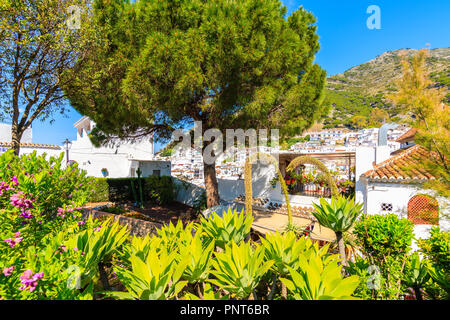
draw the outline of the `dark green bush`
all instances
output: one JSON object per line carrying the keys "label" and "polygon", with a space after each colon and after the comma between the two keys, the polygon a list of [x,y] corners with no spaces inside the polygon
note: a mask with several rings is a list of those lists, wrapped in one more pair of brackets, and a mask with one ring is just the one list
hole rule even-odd
{"label": "dark green bush", "polygon": [[[142,178],[141,180],[143,191],[143,201],[146,202],[150,201],[159,204],[164,205],[173,202],[175,198],[174,185],[171,177],[167,176],[151,176],[146,178]],[[134,202],[139,201],[139,197],[138,178],[112,178],[106,179],[109,189],[109,200],[114,202],[127,201],[132,201]],[[132,183],[134,187],[136,195],[133,194]]]}
{"label": "dark green bush", "polygon": [[89,202],[102,202],[109,201],[109,186],[107,182],[107,179],[103,178],[94,178],[91,184],[91,192],[89,198]]}
{"label": "dark green bush", "polygon": [[114,202],[127,201],[137,201],[134,196],[132,190],[131,183],[134,183],[135,189],[137,189],[137,178],[108,178],[107,181],[109,188],[109,200]]}
{"label": "dark green bush", "polygon": [[163,205],[168,204],[174,201],[175,197],[174,186],[172,178],[168,176],[152,176],[145,178],[144,189],[145,197],[149,197],[149,200],[157,203]]}

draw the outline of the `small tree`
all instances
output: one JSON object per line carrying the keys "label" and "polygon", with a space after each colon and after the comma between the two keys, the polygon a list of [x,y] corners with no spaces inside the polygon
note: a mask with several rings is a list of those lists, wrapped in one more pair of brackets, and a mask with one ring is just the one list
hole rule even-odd
{"label": "small tree", "polygon": [[315,209],[312,213],[319,223],[319,224],[332,230],[335,232],[339,250],[343,265],[346,265],[345,245],[343,237],[343,233],[350,229],[358,216],[362,213],[362,204],[355,204],[354,200],[350,200],[342,196],[333,197],[329,203],[323,198],[320,199],[320,205],[313,203]]}
{"label": "small tree", "polygon": [[444,87],[436,88],[430,79],[426,64],[426,58],[428,51],[424,49],[419,51],[412,59],[403,58],[402,62],[403,76],[397,81],[398,93],[389,96],[390,99],[398,105],[406,107],[405,113],[409,113],[412,117],[407,122],[412,126],[418,129],[415,138],[415,142],[423,146],[430,152],[432,156],[426,159],[420,159],[420,167],[424,168],[437,178],[425,184],[439,193],[445,196],[450,196],[450,151],[449,147],[450,135],[450,108],[445,102],[447,91]]}
{"label": "small tree", "polygon": [[[49,118],[56,110],[63,114],[66,110],[64,105],[65,95],[61,88],[73,79],[64,72],[69,68],[74,67],[76,61],[83,57],[89,47],[85,40],[88,24],[85,22],[89,14],[88,8],[89,0],[5,0],[0,2],[0,107],[3,111],[2,117],[12,121],[12,143],[15,154],[19,155],[20,141],[25,130],[30,127],[33,121],[37,119],[43,120]],[[74,22],[75,31],[69,28],[70,19],[76,19],[79,12],[80,29]],[[80,11],[73,16],[70,8]]]}

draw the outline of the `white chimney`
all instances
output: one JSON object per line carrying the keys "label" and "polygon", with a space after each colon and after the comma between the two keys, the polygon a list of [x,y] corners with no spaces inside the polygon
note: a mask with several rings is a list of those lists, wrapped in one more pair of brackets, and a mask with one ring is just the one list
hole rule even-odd
{"label": "white chimney", "polygon": [[390,158],[390,150],[389,146],[377,146],[375,149],[375,164],[378,164]]}

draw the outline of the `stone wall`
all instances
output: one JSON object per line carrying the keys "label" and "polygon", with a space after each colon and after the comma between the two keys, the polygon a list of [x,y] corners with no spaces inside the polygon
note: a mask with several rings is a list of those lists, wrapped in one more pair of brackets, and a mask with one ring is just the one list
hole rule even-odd
{"label": "stone wall", "polygon": [[131,235],[137,236],[144,237],[148,234],[149,236],[157,234],[157,229],[160,229],[163,225],[159,223],[151,222],[115,214],[104,212],[97,210],[93,210],[85,209],[83,215],[83,219],[87,219],[90,214],[94,219],[103,218],[111,218],[115,221],[122,225],[127,227]]}

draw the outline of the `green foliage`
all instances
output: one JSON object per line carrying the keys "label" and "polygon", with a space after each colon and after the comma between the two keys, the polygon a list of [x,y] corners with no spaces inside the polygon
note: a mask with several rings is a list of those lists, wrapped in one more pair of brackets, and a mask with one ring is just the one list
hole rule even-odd
{"label": "green foliage", "polygon": [[346,278],[342,278],[342,267],[337,264],[337,256],[330,256],[325,263],[319,255],[313,255],[308,258],[301,254],[298,258],[298,270],[288,267],[290,279],[284,278],[280,279],[291,293],[292,298],[299,300],[313,300],[352,299],[351,295],[355,290],[359,283],[359,279],[356,275]]}
{"label": "green foliage", "polygon": [[394,214],[387,215],[363,215],[359,221],[355,225],[353,231],[357,238],[357,240],[365,253],[377,259],[381,259],[385,256],[404,256],[409,252],[413,235],[413,223],[406,219],[400,219]]}
{"label": "green foliage", "polygon": [[329,246],[328,244],[319,250],[317,243],[314,246],[311,240],[304,237],[298,239],[296,234],[293,232],[287,232],[283,234],[277,233],[273,234],[269,233],[263,238],[261,240],[262,245],[265,249],[266,260],[270,261],[274,261],[272,268],[276,273],[282,276],[286,276],[289,272],[288,267],[296,270],[299,268],[298,261],[298,256],[304,256],[309,259],[313,255],[317,255],[325,259]]}
{"label": "green foliage", "polygon": [[260,246],[253,250],[251,243],[241,242],[239,246],[232,241],[231,246],[225,245],[225,252],[219,252],[215,254],[215,258],[212,262],[213,266],[211,273],[215,278],[208,281],[218,286],[231,293],[232,296],[241,299],[248,299],[258,285],[260,280],[270,268],[274,262],[270,260],[265,262],[264,255],[264,247]]}
{"label": "green foliage", "polygon": [[224,249],[227,244],[234,243],[239,244],[249,235],[253,221],[253,217],[244,213],[244,210],[239,214],[229,208],[228,211],[223,213],[223,219],[217,213],[213,212],[211,216],[207,218],[201,217],[200,223],[202,232],[208,241],[212,241],[214,240],[217,247]]}
{"label": "green foliage", "polygon": [[182,261],[177,262],[177,252],[173,251],[169,252],[166,246],[161,245],[161,242],[154,241],[150,247],[146,258],[144,259],[137,255],[130,256],[131,270],[119,267],[114,268],[121,282],[126,286],[128,292],[106,292],[107,296],[122,299],[157,300],[165,300],[174,298],[183,288],[188,281],[179,281],[187,264],[189,257],[185,257]]}
{"label": "green foliage", "polygon": [[[312,13],[307,12],[302,6],[287,17],[287,8],[278,0],[205,1],[201,0],[159,1],[102,1],[98,0],[94,9],[94,22],[100,36],[97,47],[84,58],[81,70],[73,75],[76,79],[66,84],[64,88],[72,106],[95,121],[98,126],[91,132],[93,140],[100,143],[114,136],[127,138],[151,132],[156,140],[169,140],[174,129],[183,127],[187,124],[200,119],[204,130],[215,128],[221,130],[243,128],[279,128],[282,138],[300,134],[328,111],[322,96],[326,73],[314,60],[319,48],[316,20]],[[218,204],[217,184],[213,184],[207,191],[210,204]],[[213,169],[209,175],[215,176]]]}
{"label": "green foliage", "polygon": [[[37,1],[33,0],[2,0],[0,6],[0,118],[5,118],[12,123],[12,138],[13,148],[19,155],[21,137],[26,129],[30,127],[35,120],[51,120],[56,111],[63,114],[67,111],[66,98],[61,89],[64,84],[73,80],[66,72],[69,68],[73,68],[73,74],[77,73],[76,63],[78,58],[86,54],[95,40],[95,34],[91,33],[90,12],[91,0],[83,0]],[[75,21],[67,9],[71,6],[78,6],[80,25],[70,28],[68,23]]]}
{"label": "green foliage", "polygon": [[173,181],[170,176],[151,176],[146,178],[145,179],[145,193],[150,196],[150,200],[155,202],[161,205],[165,205],[173,202],[175,198],[175,194]]}
{"label": "green foliage", "polygon": [[91,202],[105,202],[109,201],[109,186],[106,178],[94,178],[92,182],[91,183],[91,193],[90,193],[88,201]]}
{"label": "green foliage", "polygon": [[442,269],[447,269],[450,265],[450,232],[446,231],[441,231],[439,227],[432,227],[430,233],[430,237],[423,239],[419,239],[417,243],[421,251],[437,268]]}
{"label": "green foliage", "polygon": [[201,232],[197,231],[194,237],[191,231],[190,236],[190,240],[184,243],[182,242],[179,246],[179,257],[189,257],[188,262],[184,271],[183,276],[189,283],[197,283],[206,281],[208,277],[210,271],[212,259],[211,259],[215,246],[214,240],[207,245],[202,241],[202,236]]}
{"label": "green foliage", "polygon": [[174,226],[171,222],[167,225],[165,225],[157,231],[158,235],[162,242],[170,251],[175,250],[181,245],[186,244],[186,245],[192,241],[193,223],[190,223],[184,227],[182,221],[178,220],[177,224]]}
{"label": "green foliage", "polygon": [[403,282],[406,286],[412,288],[417,291],[425,287],[430,278],[430,277],[426,263],[422,260],[417,252],[412,254],[406,265],[405,270]]}
{"label": "green foliage", "polygon": [[110,178],[106,179],[109,187],[109,201],[129,201],[140,202],[140,188],[142,188],[142,201],[151,201],[160,205],[165,205],[174,201],[175,197],[175,187],[172,178],[168,176],[150,176],[140,179],[141,187],[139,187],[139,178]]}
{"label": "green foliage", "polygon": [[348,199],[342,195],[337,197],[332,197],[330,202],[329,202],[323,198],[320,199],[320,205],[313,203],[315,209],[312,213],[321,225],[328,228],[336,232],[345,232],[350,229],[362,211],[362,204],[355,204],[354,199]]}
{"label": "green foliage", "polygon": [[405,266],[411,246],[411,242],[413,237],[413,224],[407,219],[400,219],[394,214],[388,215],[363,215],[359,221],[354,226],[353,233],[356,237],[356,241],[362,253],[366,258],[371,266],[377,267],[379,272],[378,276],[380,281],[380,285],[371,292],[372,298],[393,299],[397,299],[401,292],[401,282]]}

